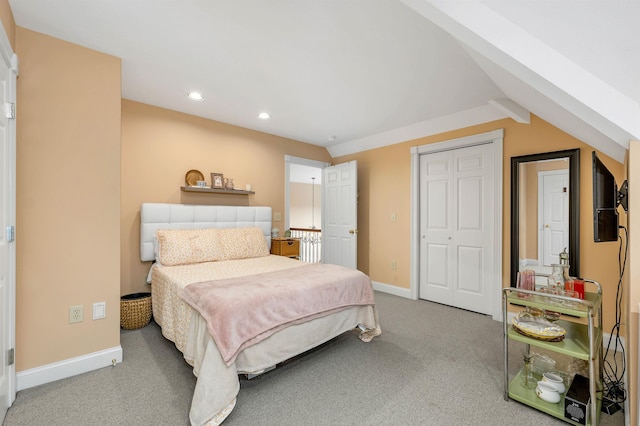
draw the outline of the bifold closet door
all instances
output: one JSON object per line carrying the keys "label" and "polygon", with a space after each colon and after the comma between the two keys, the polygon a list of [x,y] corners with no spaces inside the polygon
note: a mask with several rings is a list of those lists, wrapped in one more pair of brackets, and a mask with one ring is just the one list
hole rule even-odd
{"label": "bifold closet door", "polygon": [[492,304],[490,298],[493,278],[492,267],[495,256],[502,255],[493,251],[494,239],[493,219],[494,199],[494,185],[493,144],[484,144],[475,146],[422,155],[420,161],[420,298],[490,315]]}

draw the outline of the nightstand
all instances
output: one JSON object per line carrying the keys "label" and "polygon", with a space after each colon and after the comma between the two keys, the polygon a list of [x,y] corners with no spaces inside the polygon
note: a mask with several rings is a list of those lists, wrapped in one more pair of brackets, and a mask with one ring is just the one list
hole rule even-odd
{"label": "nightstand", "polygon": [[295,238],[271,238],[271,254],[278,255],[293,258],[299,258],[299,239]]}

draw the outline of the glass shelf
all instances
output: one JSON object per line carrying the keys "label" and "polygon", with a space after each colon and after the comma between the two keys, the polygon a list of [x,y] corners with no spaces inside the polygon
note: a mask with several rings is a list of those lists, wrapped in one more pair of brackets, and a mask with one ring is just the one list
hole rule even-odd
{"label": "glass shelf", "polygon": [[[509,326],[507,338],[517,341],[573,357],[588,361],[590,357],[589,348],[588,328],[585,324],[580,324],[569,321],[560,320],[555,323],[566,330],[565,338],[561,341],[557,342],[552,342],[536,339],[531,337],[525,336],[514,330],[513,325]],[[594,349],[598,345],[602,344],[602,331],[599,329],[595,329],[594,344]]]}
{"label": "glass shelf", "polygon": [[[528,294],[516,289],[510,289],[507,299],[508,302],[513,305],[534,307],[540,309],[544,309],[551,310],[575,317],[579,317],[583,318],[588,316],[590,306],[593,310],[598,309],[602,299],[600,294],[589,292],[585,292],[585,299],[564,298],[562,299],[544,293],[534,294]],[[529,296],[525,298],[519,297],[519,294],[526,294]],[[559,301],[556,303],[549,303],[553,300]],[[559,303],[564,301],[564,305]],[[571,302],[571,305],[566,304]]]}

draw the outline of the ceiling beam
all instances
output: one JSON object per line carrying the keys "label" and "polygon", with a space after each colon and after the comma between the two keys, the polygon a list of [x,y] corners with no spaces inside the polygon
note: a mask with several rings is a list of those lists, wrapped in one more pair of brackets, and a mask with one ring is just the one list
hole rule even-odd
{"label": "ceiling beam", "polygon": [[506,113],[486,104],[482,106],[420,122],[377,134],[333,145],[327,147],[329,154],[334,158],[341,156],[417,139],[463,128],[507,118]]}
{"label": "ceiling beam", "polygon": [[510,117],[515,121],[519,123],[530,124],[530,113],[529,111],[510,99],[506,98],[502,98],[498,99],[492,99],[487,102],[500,111],[504,113]]}

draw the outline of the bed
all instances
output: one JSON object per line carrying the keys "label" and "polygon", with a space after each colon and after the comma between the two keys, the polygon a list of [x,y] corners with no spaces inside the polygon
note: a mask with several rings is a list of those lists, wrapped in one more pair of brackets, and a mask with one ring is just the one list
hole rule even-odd
{"label": "bed", "polygon": [[150,277],[154,320],[161,328],[163,336],[173,342],[193,369],[197,379],[189,416],[192,425],[219,425],[234,409],[240,386],[238,374],[256,375],[270,369],[277,364],[324,343],[347,331],[359,328],[361,341],[368,342],[381,333],[369,278],[363,273],[334,265],[306,264],[297,260],[269,254],[271,227],[271,208],[262,206],[203,206],[174,204],[144,203],[141,207],[140,253],[142,261],[154,261],[150,271]]}

